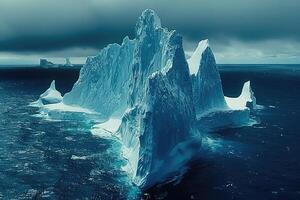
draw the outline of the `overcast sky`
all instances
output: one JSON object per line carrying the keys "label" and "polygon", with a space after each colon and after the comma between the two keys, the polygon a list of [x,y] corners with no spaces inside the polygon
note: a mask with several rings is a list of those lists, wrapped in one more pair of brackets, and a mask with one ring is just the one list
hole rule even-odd
{"label": "overcast sky", "polygon": [[175,29],[183,35],[186,52],[192,52],[199,40],[208,38],[213,49],[218,63],[300,63],[300,0],[294,0],[169,0],[25,0],[0,0],[0,64],[33,63],[38,63],[40,57],[48,58],[58,62],[64,57],[71,57],[74,62],[83,62],[85,56],[95,55],[99,50],[108,44],[114,42],[120,43],[127,34],[133,39],[134,26],[138,17],[144,9],[150,8],[155,10],[161,18],[162,24],[170,29]]}

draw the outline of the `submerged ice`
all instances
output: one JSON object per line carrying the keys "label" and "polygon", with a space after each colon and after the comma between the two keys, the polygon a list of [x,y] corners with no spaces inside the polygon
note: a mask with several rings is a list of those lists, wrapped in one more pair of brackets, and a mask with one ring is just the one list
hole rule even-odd
{"label": "submerged ice", "polygon": [[64,95],[62,101],[54,87],[50,87],[48,93],[40,97],[47,100],[47,109],[68,108],[79,108],[98,113],[105,122],[95,126],[92,130],[93,134],[105,137],[113,135],[119,138],[123,145],[123,153],[128,161],[127,169],[136,184],[144,188],[149,187],[163,180],[179,170],[196,155],[201,148],[201,134],[204,130],[201,125],[209,127],[223,127],[242,124],[249,121],[250,109],[255,107],[255,98],[248,81],[244,86],[241,96],[234,98],[224,97],[220,75],[217,68],[214,55],[207,40],[201,41],[190,59],[186,60],[181,37],[176,31],[171,31],[161,26],[160,20],[154,11],[148,9],[144,11],[138,20],[135,29],[135,39],[124,38],[122,44],[111,44],[100,51],[98,55],[88,58],[80,72],[80,76],[70,92]]}

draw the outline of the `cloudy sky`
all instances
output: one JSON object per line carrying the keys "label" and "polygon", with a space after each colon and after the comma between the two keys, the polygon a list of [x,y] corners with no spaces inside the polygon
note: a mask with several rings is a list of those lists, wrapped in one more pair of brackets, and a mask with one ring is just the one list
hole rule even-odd
{"label": "cloudy sky", "polygon": [[129,35],[132,39],[134,35],[134,26],[138,17],[144,9],[149,8],[154,9],[160,16],[163,26],[177,30],[184,36],[184,45],[187,52],[192,52],[199,40],[208,38],[213,49],[218,63],[300,63],[300,28],[299,24],[300,16],[300,0],[294,0],[25,0],[0,0],[0,64],[38,63],[41,57],[60,62],[65,57],[71,57],[74,62],[83,62],[86,56],[94,55],[102,48],[108,44],[114,42],[120,43],[125,35]]}

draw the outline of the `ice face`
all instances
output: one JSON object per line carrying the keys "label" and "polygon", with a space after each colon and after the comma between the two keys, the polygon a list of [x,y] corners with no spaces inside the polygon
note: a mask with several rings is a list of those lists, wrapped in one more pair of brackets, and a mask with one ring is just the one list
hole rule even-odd
{"label": "ice face", "polygon": [[109,45],[100,52],[97,56],[88,58],[85,65],[80,72],[80,77],[73,87],[72,91],[64,96],[63,103],[71,105],[77,105],[94,110],[100,113],[105,117],[109,117],[113,114],[121,114],[126,110],[127,106],[128,93],[132,78],[133,56],[136,43],[134,40],[130,40],[126,37],[121,45],[115,44]]}
{"label": "ice face", "polygon": [[[166,164],[165,160],[171,156],[171,152],[176,148],[179,143],[186,141],[191,138],[191,126],[195,118],[193,103],[192,87],[187,63],[185,59],[182,47],[182,39],[178,34],[174,34],[166,44],[170,50],[170,65],[166,65],[160,70],[153,73],[147,80],[143,95],[140,102],[124,116],[119,133],[124,140],[127,148],[137,148],[130,151],[136,155],[131,155],[132,160],[131,163],[134,175],[134,181],[139,185],[143,187],[148,187],[161,179],[164,168],[169,168],[170,172],[172,167],[177,169],[179,168]],[[160,176],[157,175],[161,172]]]}
{"label": "ice face", "polygon": [[[217,67],[214,55],[209,45],[208,39],[203,41],[199,42],[199,44],[192,56],[189,60],[189,67],[192,72],[194,98],[196,113],[201,114],[207,112],[212,109],[226,109],[227,107],[224,97],[221,80]],[[193,74],[196,69],[198,69],[197,73]]]}
{"label": "ice face", "polygon": [[227,103],[230,108],[235,110],[239,110],[243,109],[247,107],[252,110],[256,108],[256,99],[254,95],[254,93],[251,88],[250,81],[248,81],[244,83],[242,91],[239,97],[235,98],[229,97],[225,97]]}
{"label": "ice face", "polygon": [[144,96],[144,93],[149,76],[167,66],[171,64],[172,57],[175,50],[174,46],[169,45],[170,41],[177,35],[174,31],[169,31],[161,27],[161,24],[159,19],[155,12],[151,10],[145,10],[139,19],[136,26],[136,40],[137,44],[135,50],[133,66],[132,71],[132,83],[130,88],[129,103],[130,107],[133,107],[140,102]]}
{"label": "ice face", "polygon": [[196,75],[198,73],[200,64],[201,64],[202,56],[203,52],[209,47],[209,43],[208,39],[204,40],[201,40],[198,44],[197,48],[196,49],[193,53],[192,56],[188,59],[188,63],[191,75]]}

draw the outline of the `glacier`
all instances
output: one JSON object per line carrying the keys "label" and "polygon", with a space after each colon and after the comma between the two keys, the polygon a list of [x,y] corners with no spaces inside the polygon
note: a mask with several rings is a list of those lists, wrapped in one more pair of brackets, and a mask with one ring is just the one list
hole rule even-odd
{"label": "glacier", "polygon": [[[86,116],[98,117],[100,122],[91,129],[92,134],[102,137],[116,137],[123,145],[122,153],[128,162],[124,168],[130,174],[133,182],[142,188],[147,188],[174,176],[179,171],[183,172],[187,163],[199,155],[203,133],[212,128],[239,126],[249,123],[250,119],[250,111],[256,107],[256,100],[250,86],[250,82],[246,82],[239,97],[224,97],[221,80],[213,52],[207,39],[200,42],[192,55],[187,61],[183,47],[183,40],[180,34],[175,31],[162,27],[160,19],[153,10],[147,9],[142,14],[136,23],[134,39],[124,38],[122,44],[111,44],[104,48],[95,57],[88,57],[85,64],[81,70],[79,78],[70,92],[55,101],[49,101],[45,104],[40,104],[42,112],[59,119],[59,113],[82,113]],[[49,88],[50,94],[57,94],[55,86]],[[48,95],[41,95],[41,99]]]}

